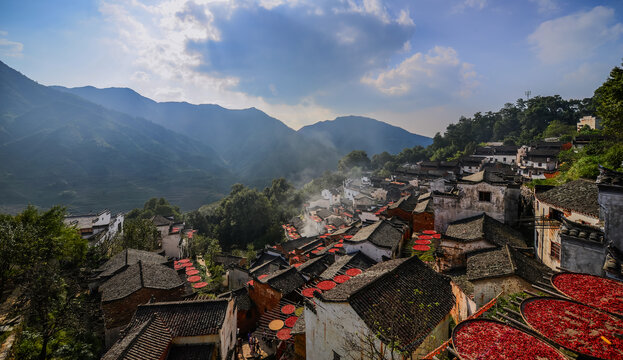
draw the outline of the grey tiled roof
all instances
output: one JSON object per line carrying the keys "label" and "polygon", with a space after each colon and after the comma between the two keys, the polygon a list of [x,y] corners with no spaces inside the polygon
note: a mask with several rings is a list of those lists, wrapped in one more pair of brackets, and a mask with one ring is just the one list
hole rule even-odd
{"label": "grey tiled roof", "polygon": [[598,187],[594,181],[589,180],[579,179],[540,193],[535,194],[537,199],[546,203],[565,210],[577,212],[599,218]]}
{"label": "grey tiled roof", "polygon": [[110,348],[103,356],[101,360],[116,360],[120,359],[135,360],[149,360],[162,358],[166,353],[170,343],[172,340],[172,336],[163,321],[154,315],[144,322],[133,327]]}
{"label": "grey tiled roof", "polygon": [[385,248],[393,249],[398,246],[402,238],[402,232],[397,229],[385,220],[380,220],[375,223],[361,229],[349,240],[344,240],[344,242],[359,243],[357,242],[368,241],[377,246]]}
{"label": "grey tiled roof", "polygon": [[447,238],[458,241],[468,242],[483,239],[494,245],[500,247],[509,243],[514,246],[519,247],[527,247],[526,243],[521,233],[509,226],[500,222],[484,213],[479,215],[456,221],[449,224],[444,235]]}
{"label": "grey tiled roof", "polygon": [[236,307],[238,310],[247,311],[251,309],[254,305],[254,304],[248,294],[246,287],[243,287],[238,289],[223,293],[217,296],[218,299],[227,299],[233,297],[235,301]]}
{"label": "grey tiled roof", "polygon": [[302,286],[305,282],[305,280],[295,267],[289,267],[275,272],[269,276],[258,281],[265,283],[269,285],[273,288],[279,291],[284,295],[288,294],[293,291]]}
{"label": "grey tiled roof", "polygon": [[299,272],[311,278],[315,278],[319,276],[323,272],[334,262],[334,256],[326,253],[322,255],[307,261],[297,268]]}
{"label": "grey tiled roof", "polygon": [[153,252],[131,249],[126,249],[111,258],[96,270],[96,271],[100,272],[97,277],[102,278],[110,277],[127,266],[135,264],[140,260],[144,263],[152,263],[163,264],[168,261],[165,257]]}
{"label": "grey tiled roof", "polygon": [[377,264],[363,273],[337,286],[333,289],[318,296],[322,299],[334,301],[347,301],[371,330],[378,335],[384,342],[388,342],[390,338],[397,340],[402,351],[411,351],[418,347],[430,333],[449,313],[455,303],[455,298],[452,292],[449,278],[437,273],[416,257],[405,259],[392,260]]}
{"label": "grey tiled roof", "polygon": [[357,268],[363,270],[365,270],[377,263],[361,252],[357,250],[357,252],[350,254],[341,256],[331,265],[323,272],[319,275],[323,279],[333,279],[337,275],[343,275],[345,271],[351,268]]}
{"label": "grey tiled roof", "polygon": [[107,302],[121,299],[134,293],[142,288],[159,289],[169,290],[184,286],[184,282],[180,278],[177,272],[169,267],[159,264],[144,263],[141,261],[130,266],[123,271],[117,274],[108,280],[99,288],[102,295],[102,301]]}
{"label": "grey tiled roof", "polygon": [[467,257],[467,275],[469,280],[473,281],[482,279],[512,275],[517,275],[529,282],[534,283],[540,280],[544,274],[549,272],[548,268],[529,255],[508,245],[500,249],[491,250],[472,255]]}
{"label": "grey tiled roof", "polygon": [[154,315],[158,316],[166,326],[173,337],[197,336],[217,334],[222,327],[227,311],[229,300],[199,300],[155,303],[140,305],[130,323],[126,329],[131,329],[135,326],[139,326],[148,320]]}

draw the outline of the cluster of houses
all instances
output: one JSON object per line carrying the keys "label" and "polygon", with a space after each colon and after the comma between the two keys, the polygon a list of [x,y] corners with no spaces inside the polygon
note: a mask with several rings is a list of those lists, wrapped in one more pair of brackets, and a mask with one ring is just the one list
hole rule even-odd
{"label": "cluster of houses", "polygon": [[421,163],[416,171],[402,171],[385,180],[368,176],[347,180],[338,188],[324,189],[306,204],[299,215],[283,226],[285,241],[260,250],[253,261],[230,254],[218,254],[213,260],[226,269],[223,294],[206,294],[196,289],[189,271],[180,262],[194,233],[162,216],[151,219],[162,233],[162,250],[157,253],[128,249],[114,256],[94,272],[90,289],[101,294],[101,305],[106,329],[107,359],[231,359],[272,357],[276,359],[423,358],[447,340],[454,325],[470,317],[497,296],[520,292],[559,271],[580,272],[623,280],[623,174],[603,168],[597,181],[578,180],[559,186],[536,186],[533,190],[523,186],[523,175],[508,167],[540,167],[537,157],[553,148],[548,145],[522,148],[499,147],[477,150],[471,158],[482,159],[468,171],[456,170],[456,163]]}

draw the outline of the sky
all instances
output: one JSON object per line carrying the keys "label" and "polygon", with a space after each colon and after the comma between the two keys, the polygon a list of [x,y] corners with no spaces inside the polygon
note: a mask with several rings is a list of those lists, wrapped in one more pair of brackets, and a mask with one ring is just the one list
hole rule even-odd
{"label": "sky", "polygon": [[0,60],[43,85],[128,87],[154,100],[217,104],[229,108],[255,107],[295,128],[345,115],[366,115],[429,137],[444,130],[448,124],[478,112],[495,111],[531,92],[531,96],[559,94],[565,98],[588,98],[606,79],[611,69],[623,59],[623,1],[563,0],[268,0],[80,0],[0,0]]}

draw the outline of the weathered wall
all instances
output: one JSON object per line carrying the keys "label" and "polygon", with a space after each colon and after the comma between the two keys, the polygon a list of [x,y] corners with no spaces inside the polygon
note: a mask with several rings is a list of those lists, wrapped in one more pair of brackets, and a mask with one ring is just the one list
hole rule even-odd
{"label": "weathered wall", "polygon": [[495,248],[496,246],[491,244],[484,240],[480,240],[464,243],[442,238],[440,247],[444,256],[438,258],[437,263],[441,272],[456,268],[466,267],[466,253],[477,250]]}
{"label": "weathered wall", "polygon": [[376,246],[368,241],[362,241],[357,243],[353,243],[344,241],[344,249],[348,255],[355,252],[360,251],[367,256],[376,261],[379,262],[383,261],[383,256],[388,258],[392,258],[392,252],[390,249],[380,248]]}
{"label": "weathered wall", "polygon": [[529,283],[518,276],[513,275],[508,276],[476,280],[472,281],[474,288],[474,301],[479,308],[502,292],[502,295],[506,295],[523,291],[525,289],[529,289],[531,288]]}
{"label": "weathered wall", "polygon": [[412,354],[411,359],[420,359],[441,345],[445,341],[449,338],[450,333],[449,329],[450,319],[452,318],[449,313],[433,330],[416,350]]}
{"label": "weathered wall", "polygon": [[306,358],[306,337],[305,333],[301,333],[303,334],[295,334],[294,337],[294,359],[297,360],[305,360]]}
{"label": "weathered wall", "polygon": [[433,213],[424,212],[422,213],[414,213],[412,217],[412,226],[413,232],[421,232],[424,230],[430,230],[435,228],[435,218]]}
{"label": "weathered wall", "polygon": [[181,232],[173,234],[168,234],[162,238],[162,248],[165,252],[165,257],[179,258],[181,257],[180,246]]}
{"label": "weathered wall", "polygon": [[561,267],[574,272],[587,273],[599,276],[604,276],[603,264],[606,256],[606,247],[602,244],[585,240],[578,239],[571,236],[561,234]]}
{"label": "weathered wall", "polygon": [[282,294],[268,285],[256,280],[254,281],[254,285],[249,287],[249,296],[257,306],[260,316],[264,314],[267,311],[277,306],[282,297]]}
{"label": "weathered wall", "polygon": [[612,242],[619,250],[623,250],[623,193],[610,189],[606,189],[602,186],[599,190],[598,201],[600,205],[600,217],[604,222],[604,226],[605,238]]}
{"label": "weathered wall", "polygon": [[236,343],[237,321],[237,314],[233,299],[231,299],[228,304],[226,315],[224,320],[223,325],[219,332],[220,344],[221,360],[226,360],[226,357],[229,351],[234,349]]}
{"label": "weathered wall", "polygon": [[[152,296],[159,302],[166,301],[174,301],[181,300],[184,294],[184,285],[170,290],[143,288],[136,292],[122,299],[109,302],[102,302],[101,306],[104,316],[104,320],[106,329],[111,329],[127,325],[131,319],[138,306],[146,303],[150,300]],[[107,340],[116,341],[111,337],[107,336]],[[107,348],[113,342],[107,342]]]}
{"label": "weathered wall", "polygon": [[226,278],[228,289],[231,290],[238,289],[244,286],[251,279],[250,275],[246,272],[240,269],[234,267],[227,270],[226,274]]}
{"label": "weathered wall", "polygon": [[451,311],[451,315],[456,325],[457,324],[466,319],[478,310],[475,301],[465,294],[457,284],[451,281],[452,291],[455,297],[455,305]]}

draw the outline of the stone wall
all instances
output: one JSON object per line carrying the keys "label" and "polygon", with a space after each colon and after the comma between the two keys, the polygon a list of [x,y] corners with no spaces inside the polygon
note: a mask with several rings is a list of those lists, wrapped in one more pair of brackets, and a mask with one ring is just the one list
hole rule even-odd
{"label": "stone wall", "polygon": [[477,280],[473,280],[472,282],[474,286],[474,300],[477,306],[481,307],[499,294],[506,295],[523,291],[525,289],[531,289],[530,283],[515,275],[501,277],[491,278]]}

